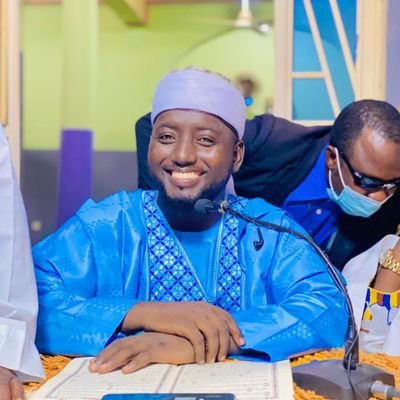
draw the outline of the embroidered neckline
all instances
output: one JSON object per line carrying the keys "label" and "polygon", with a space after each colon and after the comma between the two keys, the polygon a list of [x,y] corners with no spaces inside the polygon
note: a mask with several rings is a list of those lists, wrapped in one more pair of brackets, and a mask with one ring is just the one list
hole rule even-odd
{"label": "embroidered neckline", "polygon": [[[220,306],[229,311],[236,311],[243,308],[244,275],[238,260],[238,230],[239,222],[236,217],[226,213],[221,219],[217,237],[216,250],[213,261],[214,284],[212,288],[212,294],[207,292],[198,278],[195,270],[186,252],[162,213],[157,204],[157,192],[151,191],[143,191],[143,200],[149,250],[149,289],[148,298],[153,301],[195,301],[204,300]],[[238,209],[242,209],[249,200],[231,196],[231,205]]]}

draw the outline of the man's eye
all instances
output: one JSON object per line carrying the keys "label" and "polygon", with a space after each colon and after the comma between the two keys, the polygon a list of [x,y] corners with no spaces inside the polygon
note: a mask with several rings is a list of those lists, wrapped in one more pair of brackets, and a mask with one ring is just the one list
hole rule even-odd
{"label": "man's eye", "polygon": [[196,140],[196,141],[201,144],[210,146],[214,144],[215,142],[216,141],[212,138],[208,137],[201,137]]}
{"label": "man's eye", "polygon": [[159,140],[163,142],[170,142],[174,140],[176,138],[170,134],[163,134],[159,135]]}

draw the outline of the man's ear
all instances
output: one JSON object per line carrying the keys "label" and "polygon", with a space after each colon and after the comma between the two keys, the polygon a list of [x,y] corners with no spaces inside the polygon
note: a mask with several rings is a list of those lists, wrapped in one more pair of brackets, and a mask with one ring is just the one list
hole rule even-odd
{"label": "man's ear", "polygon": [[328,170],[335,170],[337,167],[338,158],[337,160],[337,154],[333,145],[329,145],[326,149],[326,166]]}
{"label": "man's ear", "polygon": [[239,170],[242,164],[244,156],[245,146],[243,141],[239,139],[239,141],[235,143],[234,152],[233,163],[233,167],[232,172],[235,173]]}

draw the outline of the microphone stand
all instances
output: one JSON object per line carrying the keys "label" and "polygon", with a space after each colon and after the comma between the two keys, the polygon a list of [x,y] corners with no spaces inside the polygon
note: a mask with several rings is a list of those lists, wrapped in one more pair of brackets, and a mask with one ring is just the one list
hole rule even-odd
{"label": "microphone stand", "polygon": [[224,200],[218,206],[206,208],[206,212],[227,212],[241,219],[259,226],[280,232],[289,233],[309,243],[325,262],[329,273],[337,286],[344,294],[349,313],[349,320],[347,337],[344,348],[344,360],[336,360],[314,361],[293,368],[293,377],[296,384],[306,390],[313,390],[318,394],[330,399],[351,400],[365,400],[374,394],[373,385],[378,382],[391,386],[395,385],[394,376],[383,370],[370,365],[359,363],[359,339],[352,304],[346,288],[328,257],[314,241],[305,235],[292,229],[283,227],[279,225],[256,219],[236,211],[230,205],[228,201]]}

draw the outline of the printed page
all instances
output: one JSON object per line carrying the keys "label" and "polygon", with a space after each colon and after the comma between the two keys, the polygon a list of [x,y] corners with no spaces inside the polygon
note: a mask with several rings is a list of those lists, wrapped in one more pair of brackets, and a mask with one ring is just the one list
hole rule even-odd
{"label": "printed page", "polygon": [[229,361],[212,364],[194,365],[194,364],[181,367],[172,373],[176,373],[174,385],[168,388],[168,392],[179,393],[232,393],[236,395],[236,400],[288,400],[294,398],[293,386],[291,369],[289,361],[284,361],[276,363],[253,362],[243,361]]}
{"label": "printed page", "polygon": [[98,400],[104,395],[110,393],[155,393],[166,390],[161,385],[171,369],[175,369],[178,367],[162,364],[153,365],[131,374],[122,374],[119,370],[106,374],[89,373],[88,364],[90,358],[76,358],[69,363],[58,375],[47,382],[37,391],[28,398],[34,400],[40,399],[55,400]]}

